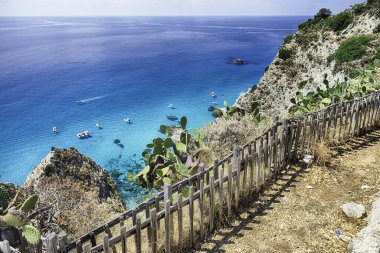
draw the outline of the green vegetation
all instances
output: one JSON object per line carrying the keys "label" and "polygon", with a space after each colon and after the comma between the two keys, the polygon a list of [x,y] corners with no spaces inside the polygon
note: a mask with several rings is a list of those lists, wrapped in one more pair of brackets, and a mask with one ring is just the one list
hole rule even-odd
{"label": "green vegetation", "polygon": [[284,38],[284,44],[286,44],[290,43],[293,38],[293,35],[292,34],[287,36]]}
{"label": "green vegetation", "polygon": [[215,108],[213,112],[213,116],[219,118],[221,118],[222,117],[227,119],[231,117],[232,116],[237,112],[238,112],[238,108],[234,106],[231,106],[231,108],[225,100],[224,102],[224,110],[222,110],[219,108]]}
{"label": "green vegetation", "polygon": [[[5,187],[0,185],[0,202],[6,202],[6,203],[10,201],[10,197],[7,190],[6,191]],[[0,212],[2,211],[0,206]]]}
{"label": "green vegetation", "polygon": [[353,22],[353,18],[351,14],[348,12],[343,12],[335,16],[330,17],[327,21],[327,26],[331,28],[333,31],[338,32],[339,32],[345,29]]}
{"label": "green vegetation", "polygon": [[328,62],[333,62],[331,61],[336,60],[336,64],[335,68],[338,69],[344,63],[360,59],[364,56],[367,50],[368,46],[369,43],[373,40],[372,36],[365,35],[361,35],[361,36],[352,37],[343,42],[339,47],[336,52],[328,57]]}
{"label": "green vegetation", "polygon": [[194,128],[194,135],[190,134],[187,128],[187,119],[184,115],[180,120],[180,124],[181,128],[177,128],[179,140],[176,140],[170,133],[172,126],[160,125],[160,132],[166,137],[162,138],[156,138],[150,143],[146,145],[147,149],[142,153],[143,159],[144,157],[145,168],[136,175],[129,174],[127,179],[138,182],[142,186],[150,189],[155,188],[160,189],[165,184],[172,184],[172,182],[179,181],[180,179],[188,177],[196,172],[195,166],[186,166],[188,160],[195,156],[197,152],[205,146],[204,141],[205,135],[200,131]]}
{"label": "green vegetation", "polygon": [[44,166],[43,171],[46,176],[51,176],[54,172],[54,165],[52,164],[48,164]]}
{"label": "green vegetation", "polygon": [[375,28],[373,32],[376,34],[376,33],[380,33],[380,24],[378,24]]}
{"label": "green vegetation", "polygon": [[[36,204],[38,199],[37,195],[33,195],[28,198],[21,204],[21,194],[17,193],[15,197],[9,205],[5,211],[0,210],[0,228],[14,227],[15,228],[21,228],[22,236],[31,244],[38,244],[40,240],[41,236],[39,230],[33,226],[27,224],[30,222],[30,216],[28,216],[29,212],[34,208]],[[6,202],[8,205],[9,196]],[[2,196],[3,200],[5,200]]]}
{"label": "green vegetation", "polygon": [[280,47],[279,54],[279,58],[285,61],[290,58],[291,58],[291,57],[293,53],[293,51],[289,49],[287,49],[283,47],[281,49]]}
{"label": "green vegetation", "polygon": [[331,10],[330,10],[326,8],[321,8],[323,9],[320,9],[318,13],[314,16],[314,20],[317,22],[318,22],[331,16],[332,14]]}
{"label": "green vegetation", "polygon": [[298,89],[303,89],[308,82],[308,80],[305,80],[301,81],[298,85]]}
{"label": "green vegetation", "polygon": [[336,84],[335,86],[329,86],[326,74],[325,77],[324,83],[327,89],[323,90],[318,87],[316,92],[310,92],[305,95],[300,92],[296,92],[296,97],[291,99],[293,106],[290,107],[289,112],[295,115],[299,116],[305,113],[314,111],[329,105],[332,103],[332,99],[335,98],[337,102],[345,100],[349,100],[369,94],[380,88],[380,83],[375,81],[375,73],[379,70],[380,66],[380,60],[375,60],[374,64],[360,75],[353,80],[349,81],[346,79],[344,82]]}

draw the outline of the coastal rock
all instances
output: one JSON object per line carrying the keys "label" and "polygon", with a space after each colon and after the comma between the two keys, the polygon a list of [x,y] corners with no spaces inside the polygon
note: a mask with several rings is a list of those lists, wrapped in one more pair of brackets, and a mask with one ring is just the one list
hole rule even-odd
{"label": "coastal rock", "polygon": [[342,204],[341,208],[343,212],[347,217],[355,219],[359,219],[363,217],[365,214],[365,207],[361,204],[351,203],[347,203],[343,205]]}
{"label": "coastal rock", "polygon": [[40,197],[36,208],[47,208],[47,211],[40,214],[36,219],[36,224],[44,234],[53,231],[59,233],[62,229],[72,238],[87,232],[106,222],[112,218],[125,210],[115,183],[109,174],[92,160],[80,153],[75,148],[65,149],[54,148],[30,174],[25,182],[23,187],[26,192],[35,193]]}
{"label": "coastal rock", "polygon": [[372,210],[368,218],[368,225],[359,232],[351,241],[349,245],[349,252],[354,253],[378,253],[380,249],[380,192],[378,192],[376,200],[372,203]]}

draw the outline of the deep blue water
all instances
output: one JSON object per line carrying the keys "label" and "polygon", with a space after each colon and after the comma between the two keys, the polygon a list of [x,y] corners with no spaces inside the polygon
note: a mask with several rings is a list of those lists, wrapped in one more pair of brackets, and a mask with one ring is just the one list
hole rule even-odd
{"label": "deep blue water", "polygon": [[[208,109],[213,100],[209,95],[213,90],[219,96],[215,101],[222,105],[224,100],[233,103],[241,91],[245,91],[259,80],[265,68],[272,60],[285,36],[295,32],[297,25],[307,18],[302,17],[129,17],[125,18],[0,18],[0,182],[8,181],[21,184],[30,172],[49,151],[51,147],[75,147],[109,170],[116,168],[123,172],[133,170],[147,142],[158,135],[159,125],[173,123],[166,119],[167,115],[188,116],[190,127],[200,127],[213,119]],[[241,57],[249,61],[248,65],[240,66],[229,64],[234,57]],[[93,138],[78,140],[76,132],[89,130]],[[139,195],[137,188],[133,187],[134,191],[126,192],[133,198],[127,201],[132,205]],[[114,144],[115,138],[121,139],[124,149]],[[133,125],[122,122],[125,117],[133,118]],[[59,128],[60,134],[53,134],[51,130],[54,125]],[[76,100],[89,100],[85,105],[77,105]],[[104,128],[99,131],[94,124],[99,122]],[[171,102],[177,108],[172,110],[167,107]]]}

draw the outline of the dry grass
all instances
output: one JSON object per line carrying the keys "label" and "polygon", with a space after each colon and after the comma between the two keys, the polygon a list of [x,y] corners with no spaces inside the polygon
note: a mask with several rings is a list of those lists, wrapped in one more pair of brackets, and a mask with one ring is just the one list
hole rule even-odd
{"label": "dry grass", "polygon": [[313,154],[315,163],[318,165],[320,165],[325,166],[327,162],[328,162],[331,160],[332,150],[331,152],[331,147],[329,142],[325,140],[320,140],[318,141],[313,143],[310,147],[311,153]]}
{"label": "dry grass", "polygon": [[[275,182],[272,187],[263,193],[259,200],[251,205],[248,211],[242,212],[230,226],[219,231],[206,243],[201,245],[196,252],[264,252],[321,252],[334,253],[347,252],[347,243],[334,234],[336,230],[341,230],[344,235],[351,236],[367,224],[364,220],[352,220],[345,217],[339,207],[343,204],[349,202],[363,203],[369,211],[375,194],[379,190],[380,180],[380,130],[360,139],[353,139],[347,144],[334,148],[328,153],[324,144],[320,144],[319,150],[321,159],[327,157],[327,153],[335,154],[325,166],[295,167],[281,175],[280,179]],[[360,189],[363,184],[369,185],[368,189]]]}
{"label": "dry grass", "polygon": [[221,159],[230,153],[233,147],[237,145],[243,145],[251,141],[262,133],[270,127],[272,126],[272,120],[263,120],[259,126],[251,120],[249,116],[242,117],[238,116],[234,116],[233,118],[227,119],[222,118],[217,121],[210,124],[206,126],[202,129],[206,136],[207,141],[207,145],[209,149],[206,157],[201,155],[202,161],[206,160],[210,160]]}

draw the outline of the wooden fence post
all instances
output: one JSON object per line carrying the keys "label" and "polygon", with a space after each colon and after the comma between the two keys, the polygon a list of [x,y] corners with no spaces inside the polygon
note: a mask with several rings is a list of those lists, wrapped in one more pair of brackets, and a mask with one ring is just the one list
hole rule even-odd
{"label": "wooden fence post", "polygon": [[57,246],[57,236],[54,232],[50,234],[47,238],[46,245],[47,253],[58,253]]}
{"label": "wooden fence post", "polygon": [[240,159],[241,154],[241,150],[239,146],[237,146],[234,148],[233,155],[233,169],[234,173],[236,170],[235,185],[235,204],[234,206],[237,211],[238,209],[239,204],[240,186],[240,181],[241,163],[241,157]]}
{"label": "wooden fence post", "polygon": [[[9,241],[5,240],[3,241],[1,241],[0,244],[0,250],[4,253],[11,253],[11,249],[10,246]],[[49,251],[48,253],[50,253]]]}
{"label": "wooden fence post", "polygon": [[190,186],[189,191],[189,223],[190,221],[189,229],[190,245],[193,246],[194,242],[194,222],[194,186]]}
{"label": "wooden fence post", "polygon": [[224,173],[224,169],[222,168],[219,169],[219,175],[218,173],[219,179],[219,186],[218,190],[219,196],[219,206],[220,204],[219,211],[219,216],[220,224],[223,220],[223,207],[224,201],[223,190],[224,190],[223,187]]}
{"label": "wooden fence post", "polygon": [[183,250],[183,223],[182,210],[183,204],[182,197],[182,193],[179,193],[178,196],[178,200],[177,202],[178,206],[178,210],[177,214],[178,218],[178,236],[179,252],[182,252]]}
{"label": "wooden fence post", "polygon": [[215,178],[214,175],[211,175],[210,178],[210,188],[209,200],[210,204],[209,211],[210,212],[209,217],[209,230],[210,234],[213,230],[214,228],[214,207],[215,203],[214,198],[215,182]]}
{"label": "wooden fence post", "polygon": [[171,218],[170,217],[171,215],[170,210],[171,204],[170,200],[167,200],[165,203],[165,253],[170,253],[171,248],[170,243],[170,239],[171,229],[170,222]]}

